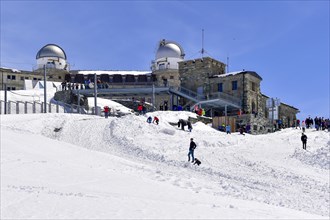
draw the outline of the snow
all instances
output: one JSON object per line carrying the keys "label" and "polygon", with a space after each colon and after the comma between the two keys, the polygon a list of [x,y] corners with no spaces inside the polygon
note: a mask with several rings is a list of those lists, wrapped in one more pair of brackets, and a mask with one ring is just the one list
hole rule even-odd
{"label": "snow", "polygon": [[235,75],[243,72],[245,71],[233,71],[235,72],[230,72],[225,74],[215,75],[217,77],[226,77],[231,75]]}
{"label": "snow", "polygon": [[[301,130],[289,128],[275,133],[262,135],[241,135],[237,133],[228,134],[220,132],[201,122],[194,123],[192,132],[183,131],[174,124],[179,120],[197,116],[190,112],[155,111],[142,115],[128,114],[122,117],[114,117],[104,118],[99,116],[58,113],[37,114],[1,115],[1,219],[329,219],[329,198],[330,144],[328,131],[306,130],[308,136],[307,151],[302,150],[302,145],[300,140]],[[194,155],[202,161],[201,166],[193,165],[186,160],[191,136],[198,145]],[[107,100],[98,99],[98,103],[124,111],[130,111],[117,103]],[[145,121],[149,115],[160,118],[160,125],[149,124]]]}
{"label": "snow", "polygon": [[20,70],[12,68],[4,67],[0,67],[0,68],[5,69],[11,70],[13,72],[22,72]]}
{"label": "snow", "polygon": [[102,74],[108,74],[112,75],[116,74],[125,75],[131,74],[132,75],[144,75],[151,74],[151,72],[149,71],[136,71],[128,70],[130,71],[111,70],[113,71],[105,70],[86,70],[82,71],[78,71],[79,74],[83,74],[86,75],[90,74],[94,74],[96,73],[97,75]]}

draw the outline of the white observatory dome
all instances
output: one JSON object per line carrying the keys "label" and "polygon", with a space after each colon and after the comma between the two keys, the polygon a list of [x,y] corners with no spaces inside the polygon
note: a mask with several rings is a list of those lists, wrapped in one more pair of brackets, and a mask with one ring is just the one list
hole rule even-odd
{"label": "white observatory dome", "polygon": [[159,44],[158,49],[156,53],[156,58],[151,64],[151,69],[152,71],[156,70],[177,69],[178,69],[178,62],[180,62],[184,60],[184,56],[185,56],[183,49],[180,45],[173,41],[168,41],[164,39],[159,42]]}
{"label": "white observatory dome", "polygon": [[67,57],[65,52],[62,48],[55,44],[47,44],[39,50],[36,56],[38,69],[39,68],[43,68],[44,65],[48,65],[46,66],[52,65],[53,68],[67,70],[68,65],[67,64]]}
{"label": "white observatory dome", "polygon": [[65,53],[63,49],[57,45],[53,44],[48,44],[46,45],[40,49],[36,56],[36,60],[37,59],[44,57],[56,57],[61,58],[66,60],[67,58]]}
{"label": "white observatory dome", "polygon": [[164,38],[163,40],[159,42],[159,47],[156,54],[156,60],[162,58],[168,57],[184,59],[184,52],[181,46],[178,44],[172,41],[166,41]]}

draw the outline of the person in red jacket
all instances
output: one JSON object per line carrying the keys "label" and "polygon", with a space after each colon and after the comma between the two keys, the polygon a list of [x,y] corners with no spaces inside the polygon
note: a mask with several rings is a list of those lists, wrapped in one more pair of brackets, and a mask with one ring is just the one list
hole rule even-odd
{"label": "person in red jacket", "polygon": [[140,103],[137,108],[137,109],[140,115],[141,114],[142,114],[143,107]]}
{"label": "person in red jacket", "polygon": [[107,119],[109,115],[109,111],[111,109],[107,106],[104,106],[105,119],[106,117]]}
{"label": "person in red jacket", "polygon": [[154,116],[153,123],[156,123],[158,125],[159,124],[159,120],[158,117]]}

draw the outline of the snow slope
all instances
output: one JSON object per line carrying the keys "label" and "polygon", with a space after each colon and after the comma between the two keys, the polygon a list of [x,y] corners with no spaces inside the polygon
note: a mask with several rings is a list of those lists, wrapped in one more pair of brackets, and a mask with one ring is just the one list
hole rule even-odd
{"label": "snow slope", "polygon": [[[166,111],[149,113],[144,116],[129,115],[119,118],[111,117],[107,119],[96,116],[65,114],[1,115],[1,219],[137,219],[174,219],[272,219],[276,218],[289,219],[329,219],[329,174],[330,148],[329,133],[324,131],[307,130],[307,151],[303,151],[300,140],[301,131],[296,129],[287,129],[271,134],[257,136],[221,133],[200,122],[193,124],[192,132],[182,131],[177,127],[169,124],[195,115],[191,113]],[[194,155],[202,161],[202,166],[195,166],[187,162],[188,147],[192,136],[198,145]],[[160,117],[160,125],[146,123],[147,115]]]}

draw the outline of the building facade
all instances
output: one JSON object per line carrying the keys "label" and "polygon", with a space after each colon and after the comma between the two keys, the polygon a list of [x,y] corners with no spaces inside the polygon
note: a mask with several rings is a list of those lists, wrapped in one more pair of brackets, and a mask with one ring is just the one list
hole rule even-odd
{"label": "building facade", "polygon": [[[270,113],[266,103],[269,98],[261,92],[261,85],[262,77],[253,71],[241,71],[226,73],[226,65],[222,62],[209,57],[205,57],[191,60],[184,60],[184,49],[176,42],[163,39],[159,43],[155,58],[151,63],[150,71],[99,71],[71,70],[64,50],[56,44],[48,44],[41,48],[36,55],[37,65],[36,69],[32,71],[25,71],[5,68],[1,68],[1,90],[18,90],[25,89],[24,80],[43,81],[45,74],[47,80],[69,84],[71,89],[87,89],[89,83],[94,83],[94,75],[100,89],[115,88],[129,88],[133,89],[147,87],[166,87],[171,88],[168,93],[157,94],[121,94],[116,99],[125,98],[146,102],[152,102],[155,110],[167,110],[179,107],[185,110],[192,110],[195,105],[205,110],[207,116],[213,117],[218,116],[234,117],[238,126],[251,126],[251,133],[261,133],[268,132],[273,125],[269,118]],[[282,126],[290,126],[295,122],[298,109],[287,104],[281,103],[277,110],[277,121],[281,121]],[[113,98],[110,93],[108,98]]]}

